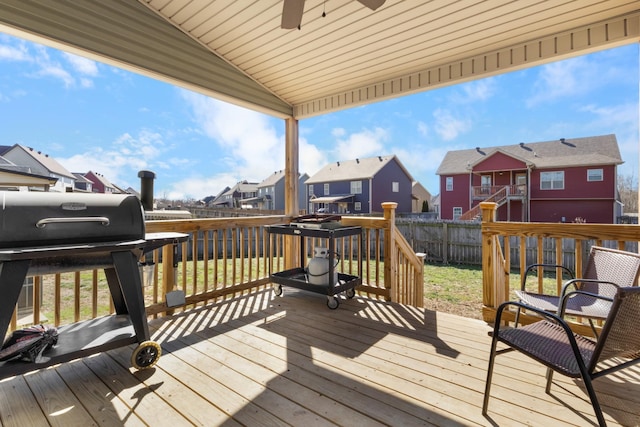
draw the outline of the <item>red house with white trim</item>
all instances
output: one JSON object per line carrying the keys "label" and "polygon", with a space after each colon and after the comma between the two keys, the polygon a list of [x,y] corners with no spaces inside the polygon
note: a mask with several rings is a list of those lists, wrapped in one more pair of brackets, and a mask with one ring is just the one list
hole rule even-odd
{"label": "red house with white trim", "polygon": [[558,222],[574,222],[583,220],[589,223],[615,223],[622,209],[617,197],[617,166],[623,163],[615,135],[598,136],[531,143],[521,143],[514,145],[453,151],[448,152],[436,172],[440,177],[440,218],[452,220],[479,220],[479,202],[492,201],[498,203],[497,220],[505,221]]}

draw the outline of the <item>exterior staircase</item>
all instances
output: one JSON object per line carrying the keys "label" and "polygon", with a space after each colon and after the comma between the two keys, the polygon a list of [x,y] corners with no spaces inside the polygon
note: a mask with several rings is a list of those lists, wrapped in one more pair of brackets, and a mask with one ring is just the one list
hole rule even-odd
{"label": "exterior staircase", "polygon": [[[508,190],[509,186],[504,186],[494,193],[490,195],[482,201],[487,202],[495,202],[498,208],[503,205],[507,202]],[[469,210],[463,213],[458,219],[462,221],[476,221],[480,219],[481,213],[480,205],[479,203]]]}

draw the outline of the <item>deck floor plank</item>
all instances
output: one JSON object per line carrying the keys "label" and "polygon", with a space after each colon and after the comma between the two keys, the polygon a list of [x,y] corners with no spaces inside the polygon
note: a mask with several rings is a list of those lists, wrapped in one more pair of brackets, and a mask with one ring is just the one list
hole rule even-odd
{"label": "deck floor plank", "polygon": [[42,409],[50,425],[56,427],[83,426],[89,427],[98,425],[84,407],[78,400],[72,390],[69,389],[56,370],[48,368],[49,369],[43,369],[30,375],[26,375],[25,379]]}
{"label": "deck floor plank", "polygon": [[187,425],[188,421],[183,416],[156,394],[156,389],[160,384],[152,380],[150,386],[143,383],[127,369],[123,367],[106,353],[101,353],[96,356],[84,358],[84,362],[97,376],[101,377],[110,390],[117,396],[148,425],[172,427],[180,425]]}
{"label": "deck floor plank", "polygon": [[2,427],[20,427],[29,426],[48,425],[46,418],[33,393],[22,375],[17,377],[0,381],[0,420]]}
{"label": "deck floor plank", "polygon": [[[323,295],[286,289],[284,297],[274,297],[270,289],[149,321],[152,337],[162,346],[163,354],[155,368],[137,372],[128,365],[133,346],[121,348],[37,372],[0,381],[0,427],[21,425],[50,426],[66,419],[68,425],[127,425],[180,426],[184,425],[231,426],[401,425],[406,426],[595,426],[593,411],[580,381],[555,375],[551,395],[544,394],[544,367],[515,352],[497,357],[488,418],[482,417],[481,410],[490,341],[488,325],[481,321],[363,298],[343,299],[337,311],[328,309]],[[609,427],[640,425],[640,367],[634,367],[594,381]]]}
{"label": "deck floor plank", "polygon": [[133,427],[141,426],[145,425],[139,417],[131,411],[119,397],[114,395],[101,379],[94,374],[82,360],[76,360],[74,361],[62,364],[56,369],[67,385],[98,425],[108,427],[120,424]]}

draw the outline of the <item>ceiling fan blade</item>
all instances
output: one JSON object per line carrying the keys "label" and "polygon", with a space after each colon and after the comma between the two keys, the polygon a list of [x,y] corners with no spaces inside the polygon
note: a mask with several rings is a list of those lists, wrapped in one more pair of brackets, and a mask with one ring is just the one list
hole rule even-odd
{"label": "ceiling fan blade", "polygon": [[367,7],[372,10],[375,10],[381,6],[385,3],[385,0],[358,0],[361,4]]}
{"label": "ceiling fan blade", "polygon": [[304,7],[304,0],[283,0],[283,9],[281,23],[281,28],[286,29],[293,29],[298,27],[301,23]]}

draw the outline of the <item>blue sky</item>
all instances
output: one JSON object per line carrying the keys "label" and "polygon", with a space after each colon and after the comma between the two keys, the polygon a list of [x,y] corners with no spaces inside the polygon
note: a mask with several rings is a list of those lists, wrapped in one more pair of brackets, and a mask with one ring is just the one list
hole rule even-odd
{"label": "blue sky", "polygon": [[[242,179],[258,182],[284,167],[284,121],[222,102],[164,83],[110,66],[0,33],[0,145],[23,144],[50,155],[72,172],[96,171],[121,187],[139,188],[138,170],[151,170],[156,173],[155,196],[172,199],[199,198],[214,194]],[[312,118],[300,120],[300,171],[312,175],[328,162],[395,153],[415,179],[419,181],[434,195],[439,192],[436,171],[446,151],[616,133],[624,163],[618,172],[638,178],[639,92],[639,44],[626,46],[537,67]]]}

